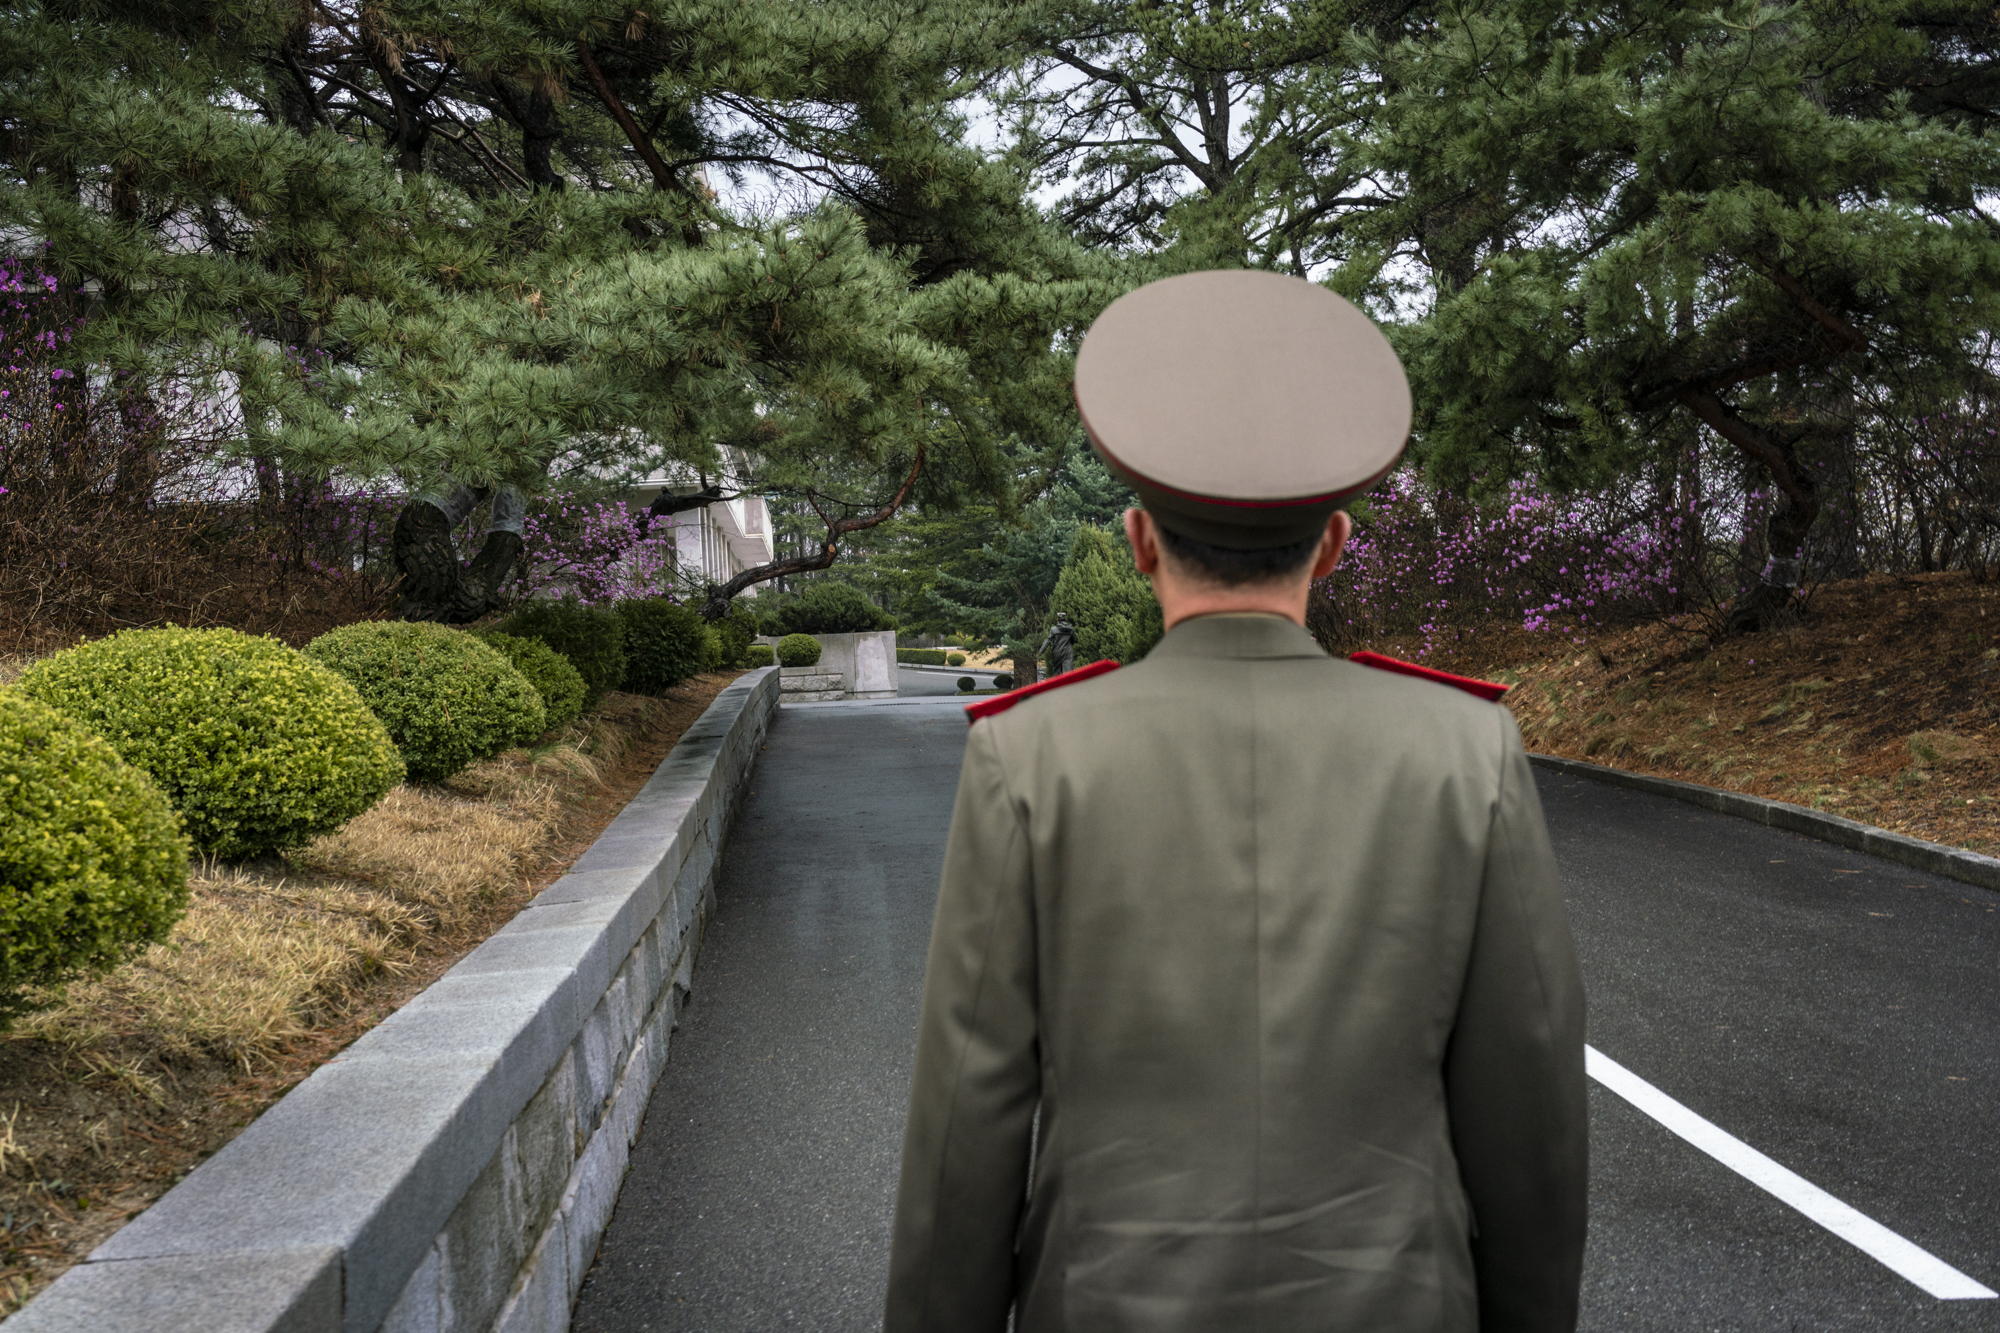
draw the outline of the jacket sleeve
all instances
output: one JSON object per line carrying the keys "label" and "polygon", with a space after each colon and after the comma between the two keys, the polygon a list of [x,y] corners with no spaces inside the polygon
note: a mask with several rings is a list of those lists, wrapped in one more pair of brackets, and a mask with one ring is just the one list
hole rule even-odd
{"label": "jacket sleeve", "polygon": [[1034,914],[1027,838],[1013,806],[988,722],[974,726],[968,738],[930,944],[893,1234],[885,1333],[1002,1333],[1013,1297],[1015,1237],[1026,1194],[1032,1124],[1040,1093]]}
{"label": "jacket sleeve", "polygon": [[1587,1116],[1584,1064],[1584,993],[1556,868],[1533,778],[1513,718],[1502,709],[1502,759],[1472,950],[1446,1062],[1446,1091],[1454,1146],[1474,1219],[1472,1251],[1478,1281],[1481,1333],[1566,1333],[1576,1325],[1586,1220]]}

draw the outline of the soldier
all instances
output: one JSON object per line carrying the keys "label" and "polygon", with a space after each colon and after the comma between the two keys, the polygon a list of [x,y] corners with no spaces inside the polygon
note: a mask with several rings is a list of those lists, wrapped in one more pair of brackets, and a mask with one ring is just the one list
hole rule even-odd
{"label": "soldier", "polygon": [[1066,613],[1058,611],[1055,617],[1055,622],[1044,639],[1040,651],[1048,665],[1048,676],[1053,676],[1066,673],[1072,669],[1075,631]]}
{"label": "soldier", "polygon": [[1408,434],[1409,392],[1393,351],[1365,316],[1323,288],[1278,274],[1194,273],[1148,285],[1113,304],[1091,329],[1076,363],[1076,399],[1095,447],[1142,500],[1125,518],[1137,565],[1152,578],[1168,632],[1145,661],[975,704],[931,940],[895,1223],[886,1322],[888,1333],[1001,1333],[1012,1309],[1019,1333],[1568,1330],[1575,1324],[1585,1220],[1586,1137],[1581,982],[1533,779],[1509,712],[1448,684],[1330,659],[1302,627],[1309,581],[1332,571],[1351,527],[1341,507],[1393,467]]}

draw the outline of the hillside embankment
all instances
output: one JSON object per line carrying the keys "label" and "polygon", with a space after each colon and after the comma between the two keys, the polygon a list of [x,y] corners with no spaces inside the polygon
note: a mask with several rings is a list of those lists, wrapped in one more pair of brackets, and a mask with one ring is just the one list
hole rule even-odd
{"label": "hillside embankment", "polygon": [[1873,577],[1817,587],[1802,601],[1793,624],[1712,641],[1692,619],[1589,634],[1530,634],[1513,625],[1478,626],[1427,653],[1416,639],[1387,636],[1366,646],[1387,654],[1514,685],[1506,698],[1532,750],[1788,801],[1933,841],[2000,855],[2000,585],[1963,573]]}

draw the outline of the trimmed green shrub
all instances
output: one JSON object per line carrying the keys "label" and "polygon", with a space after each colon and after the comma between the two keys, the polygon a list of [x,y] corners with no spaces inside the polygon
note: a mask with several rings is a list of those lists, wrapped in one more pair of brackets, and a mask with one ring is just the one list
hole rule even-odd
{"label": "trimmed green shrub", "polygon": [[947,665],[946,656],[943,650],[919,649],[909,649],[897,648],[896,659],[899,663],[918,665]]}
{"label": "trimmed green shrub", "polygon": [[785,636],[776,646],[776,658],[782,666],[789,667],[811,666],[817,664],[821,656],[822,646],[817,640],[806,634],[795,633]]}
{"label": "trimmed green shrub", "polygon": [[1014,684],[1014,676],[1008,673],[999,673],[993,679],[994,689],[1001,691],[1007,691],[1012,689]]}
{"label": "trimmed green shrub", "polygon": [[971,676],[957,678],[956,685],[960,692],[973,692],[976,688],[976,680]]}
{"label": "trimmed green shrub", "polygon": [[573,601],[536,600],[526,603],[494,628],[508,635],[541,639],[570,662],[582,678],[587,689],[582,711],[594,710],[607,692],[621,687],[627,668],[624,619],[610,610],[583,606]]}
{"label": "trimmed green shrub", "polygon": [[434,623],[397,621],[352,623],[324,634],[306,646],[308,656],[345,676],[384,724],[403,757],[411,781],[441,782],[472,762],[537,737],[546,730],[546,711],[539,692],[505,655],[473,634]]}
{"label": "trimmed green shrub", "polygon": [[122,759],[147,773],[179,813],[196,848],[222,857],[245,857],[298,845],[337,828],[373,805],[404,777],[404,766],[383,726],[343,676],[276,641],[225,629],[195,630],[172,627],[123,632],[64,651],[33,665],[21,678],[18,688],[102,737]]}
{"label": "trimmed green shrub", "polygon": [[1080,666],[1103,659],[1130,662],[1144,656],[1163,633],[1163,622],[1148,580],[1137,571],[1121,534],[1086,525],[1077,529],[1067,559],[1050,599],[1050,610],[1067,612],[1075,625],[1074,666]]}
{"label": "trimmed green shrub", "polygon": [[784,625],[783,608],[787,599],[785,595],[774,591],[765,591],[755,599],[755,612],[758,636],[768,637],[781,636],[787,632]]}
{"label": "trimmed green shrub", "polygon": [[108,971],[165,937],[187,907],[188,848],[178,816],[153,782],[79,724],[18,690],[0,687],[0,1029],[36,1006],[23,992],[26,987],[54,987],[78,975]]}
{"label": "trimmed green shrub", "polygon": [[745,652],[745,660],[751,668],[767,667],[773,665],[775,658],[774,647],[768,644],[754,643],[748,646]]}
{"label": "trimmed green shrub", "polygon": [[966,654],[959,652],[948,652],[945,659],[945,664],[954,667],[963,666],[967,660]]}
{"label": "trimmed green shrub", "polygon": [[627,662],[623,689],[636,693],[660,694],[703,670],[706,645],[704,622],[696,611],[663,598],[645,598],[618,603],[617,612],[624,624]]}
{"label": "trimmed green shrub", "polygon": [[747,651],[759,633],[757,617],[751,608],[739,602],[733,602],[726,616],[714,626],[722,636],[723,650],[721,666],[737,666],[745,663]]}
{"label": "trimmed green shrub", "polygon": [[566,726],[581,714],[588,690],[581,676],[570,662],[539,638],[524,637],[485,630],[477,636],[501,653],[536,689],[542,700],[546,715],[545,730],[554,731]]}
{"label": "trimmed green shrub", "polygon": [[703,625],[703,652],[701,669],[704,673],[719,670],[723,666],[726,652],[725,639],[716,625]]}
{"label": "trimmed green shrub", "polygon": [[873,603],[854,585],[830,579],[816,579],[784,603],[778,614],[783,635],[862,632],[895,629],[896,621]]}

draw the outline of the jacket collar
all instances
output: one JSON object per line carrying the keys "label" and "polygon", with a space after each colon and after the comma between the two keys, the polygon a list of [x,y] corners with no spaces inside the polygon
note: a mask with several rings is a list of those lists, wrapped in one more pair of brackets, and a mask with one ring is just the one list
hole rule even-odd
{"label": "jacket collar", "polygon": [[1323,658],[1328,655],[1305,629],[1282,616],[1260,613],[1230,613],[1198,616],[1175,625],[1147,655],[1145,660]]}

